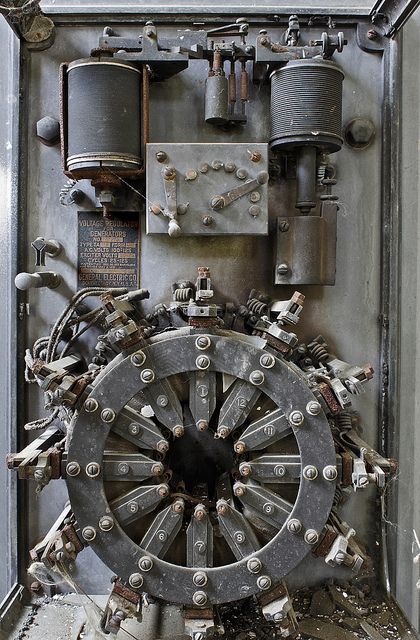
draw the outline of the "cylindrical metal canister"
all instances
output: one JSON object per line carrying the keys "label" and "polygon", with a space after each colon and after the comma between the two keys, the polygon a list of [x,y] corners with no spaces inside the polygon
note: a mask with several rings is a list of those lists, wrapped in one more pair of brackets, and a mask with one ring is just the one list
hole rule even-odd
{"label": "cylindrical metal canister", "polygon": [[207,123],[219,125],[225,124],[229,119],[229,87],[228,78],[223,75],[216,75],[207,77],[205,92],[205,120]]}
{"label": "cylindrical metal canister", "polygon": [[66,169],[78,178],[98,178],[110,169],[116,174],[127,175],[135,174],[142,166],[141,151],[141,72],[136,66],[122,61],[92,58],[77,60],[69,64],[67,71],[67,106],[64,112],[67,121],[64,125],[66,140]]}
{"label": "cylindrical metal canister", "polygon": [[339,150],[343,144],[342,131],[342,85],[344,73],[334,62],[315,58],[290,61],[283,67],[273,72],[271,76],[271,132],[270,145],[273,149],[281,147],[290,148],[298,146],[310,145],[331,153]]}

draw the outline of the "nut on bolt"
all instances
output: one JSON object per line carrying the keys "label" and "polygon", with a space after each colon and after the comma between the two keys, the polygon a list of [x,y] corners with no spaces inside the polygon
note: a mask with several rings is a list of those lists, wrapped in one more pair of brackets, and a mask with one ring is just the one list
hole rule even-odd
{"label": "nut on bolt", "polygon": [[53,145],[59,141],[60,135],[60,125],[58,120],[49,116],[45,116],[39,120],[36,124],[36,134],[40,141],[47,145]]}

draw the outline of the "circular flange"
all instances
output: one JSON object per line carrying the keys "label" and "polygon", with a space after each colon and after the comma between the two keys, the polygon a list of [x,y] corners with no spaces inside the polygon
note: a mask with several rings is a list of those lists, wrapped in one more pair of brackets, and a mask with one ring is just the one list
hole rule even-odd
{"label": "circular flange", "polygon": [[[197,370],[196,334],[186,335],[184,330],[172,332],[171,338],[156,339],[143,349],[148,369],[154,372],[153,384],[145,382],[141,367],[134,365],[130,356],[118,360],[114,367],[108,367],[103,376],[99,377],[89,397],[96,400],[101,410],[106,407],[118,414],[133,397],[145,388],[149,388],[170,376]],[[327,480],[320,474],[313,482],[300,482],[297,498],[288,519],[271,541],[251,555],[261,563],[263,573],[274,584],[278,582],[297,566],[312,548],[303,534],[307,531],[321,533],[331,510],[336,484]],[[252,372],[258,369],[261,359],[267,352],[233,331],[221,334],[211,333],[211,346],[208,351],[210,362],[209,371],[227,374],[249,383]],[[269,397],[288,416],[293,411],[302,411],[314,398],[303,376],[295,366],[276,357],[274,366],[265,370],[264,380],[258,389]],[[151,555],[134,542],[117,522],[110,531],[98,530],[90,545],[106,565],[128,584],[143,557]],[[152,555],[153,566],[144,576],[143,590],[154,596],[173,602],[192,605],[196,588],[194,579],[197,569],[173,564]],[[258,593],[262,590],[248,567],[249,556],[230,564],[205,569],[207,580],[205,591],[209,603],[216,604],[238,600]],[[306,417],[304,427],[290,423],[298,445],[302,469],[309,466],[322,469],[326,466],[336,464],[336,455],[330,428],[324,412]],[[92,462],[102,465],[105,443],[112,425],[101,421],[100,410],[93,414],[82,408],[75,422],[67,459],[77,461],[81,468]],[[105,494],[102,474],[94,478],[80,474],[67,479],[70,501],[79,526],[82,530],[96,525],[104,515],[110,515],[111,509]],[[301,535],[289,530],[287,523],[292,519],[301,523]]]}

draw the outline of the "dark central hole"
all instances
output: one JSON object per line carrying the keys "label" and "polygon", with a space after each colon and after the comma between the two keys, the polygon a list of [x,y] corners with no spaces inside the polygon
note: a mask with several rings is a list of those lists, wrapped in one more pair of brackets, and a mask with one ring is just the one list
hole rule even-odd
{"label": "dark central hole", "polygon": [[234,455],[232,439],[230,437],[223,440],[214,438],[214,432],[210,429],[200,433],[194,425],[188,425],[185,429],[184,436],[174,441],[169,450],[167,460],[168,465],[178,479],[184,481],[186,490],[190,493],[194,493],[194,488],[198,485],[207,485],[209,499],[213,499],[218,478],[225,472],[230,472],[233,465]]}

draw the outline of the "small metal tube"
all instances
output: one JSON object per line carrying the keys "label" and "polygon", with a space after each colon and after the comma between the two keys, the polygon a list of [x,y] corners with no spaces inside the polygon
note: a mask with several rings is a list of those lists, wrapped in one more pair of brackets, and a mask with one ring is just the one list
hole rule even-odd
{"label": "small metal tube", "polygon": [[207,78],[205,92],[205,121],[208,123],[218,125],[222,125],[227,123],[229,119],[229,86],[228,79],[223,75],[215,75]]}
{"label": "small metal tube", "polygon": [[315,199],[316,179],[316,157],[317,151],[315,146],[305,146],[300,148],[297,160],[296,183],[296,208],[300,210],[302,214],[308,215],[316,205]]}

